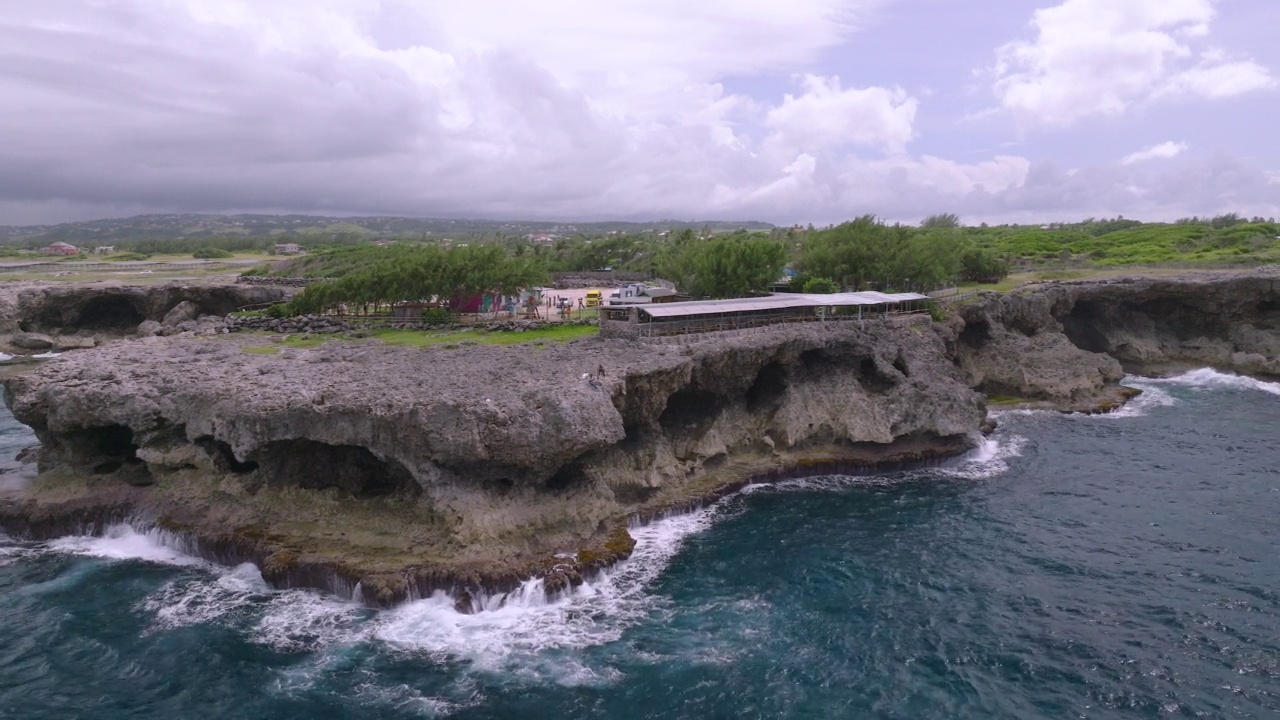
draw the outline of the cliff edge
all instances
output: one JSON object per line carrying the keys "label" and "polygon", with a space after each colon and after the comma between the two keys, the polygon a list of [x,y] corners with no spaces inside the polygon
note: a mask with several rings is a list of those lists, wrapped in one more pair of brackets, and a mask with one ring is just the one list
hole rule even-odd
{"label": "cliff edge", "polygon": [[18,419],[34,428],[42,444],[40,481],[1,512],[0,524],[37,537],[136,516],[184,534],[221,559],[257,561],[270,581],[350,591],[357,584],[371,602],[388,603],[439,588],[506,587],[533,573],[567,583],[630,552],[626,521],[698,502],[750,477],[806,466],[867,465],[953,454],[966,448],[985,415],[984,399],[965,385],[945,352],[955,330],[918,315],[866,322],[777,326],[737,336],[707,336],[671,346],[594,338],[565,345],[402,348],[349,340],[267,354],[244,352],[255,339],[236,336],[149,338],[73,353],[7,382],[6,399]]}

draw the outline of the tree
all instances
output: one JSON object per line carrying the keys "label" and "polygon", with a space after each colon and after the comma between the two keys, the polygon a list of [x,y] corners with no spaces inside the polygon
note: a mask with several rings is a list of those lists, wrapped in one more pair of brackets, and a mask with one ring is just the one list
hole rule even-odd
{"label": "tree", "polygon": [[962,267],[961,276],[964,280],[983,283],[997,283],[1009,274],[1008,264],[1003,260],[984,250],[978,249],[972,249],[965,253],[962,259]]}
{"label": "tree", "polygon": [[835,281],[825,277],[814,277],[807,280],[802,287],[802,292],[812,294],[827,294],[839,292],[839,286]]}
{"label": "tree", "polygon": [[804,274],[811,277],[830,277],[840,285],[860,290],[871,289],[909,291],[934,289],[950,282],[959,274],[964,241],[957,230],[943,229],[918,230],[900,225],[887,226],[870,214],[813,235],[803,247],[799,265]]}
{"label": "tree", "polygon": [[[338,276],[334,280],[312,284],[289,303],[291,310],[299,314],[319,312],[343,305],[358,305],[365,309],[399,302],[436,301],[447,303],[486,294],[514,295],[520,289],[539,285],[546,280],[545,270],[537,259],[509,257],[499,245],[479,245],[447,250],[429,246],[379,249],[372,251],[340,251],[316,258],[320,276]],[[362,262],[352,267],[352,260]],[[326,269],[334,274],[323,275]]]}
{"label": "tree", "polygon": [[942,229],[951,229],[961,227],[960,219],[958,215],[953,213],[946,213],[944,214],[936,214],[926,217],[921,224],[921,228]]}
{"label": "tree", "polygon": [[710,239],[678,238],[656,262],[656,268],[661,275],[674,282],[681,291],[691,295],[717,298],[740,297],[765,291],[779,278],[786,261],[786,245],[766,239],[751,239],[735,234]]}

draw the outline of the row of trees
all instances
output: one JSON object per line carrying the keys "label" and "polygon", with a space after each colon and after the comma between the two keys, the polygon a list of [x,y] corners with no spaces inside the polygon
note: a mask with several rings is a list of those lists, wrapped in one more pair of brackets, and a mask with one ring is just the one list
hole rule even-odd
{"label": "row of trees", "polygon": [[367,308],[413,301],[451,303],[486,294],[515,295],[522,289],[546,284],[547,276],[544,266],[530,259],[512,257],[499,245],[485,245],[447,250],[432,246],[408,246],[394,249],[388,248],[377,254],[356,253],[365,264],[352,264],[351,253],[333,252],[328,268],[321,258],[320,270],[329,269],[334,279],[310,285],[286,306],[294,315],[321,312],[343,305]]}
{"label": "row of trees", "polygon": [[989,253],[970,246],[947,216],[939,222],[928,222],[920,229],[899,225],[888,226],[869,214],[849,222],[812,234],[802,246],[798,266],[803,278],[829,278],[839,286],[859,290],[872,289],[906,291],[927,291],[948,285],[958,279],[990,281],[1004,277],[1009,272],[1005,263]]}
{"label": "row of trees", "polygon": [[[653,275],[673,281],[682,292],[695,297],[727,298],[763,293],[779,280],[788,261],[794,259],[801,276],[796,286],[810,292],[833,292],[844,288],[919,291],[942,287],[960,278],[993,282],[1009,272],[1005,264],[991,253],[972,246],[949,216],[917,228],[886,224],[869,215],[844,224],[792,238],[742,232],[706,237],[683,231],[661,245],[638,249],[631,238],[616,237],[578,255],[591,269],[617,251],[649,254],[646,266]],[[273,274],[327,279],[310,286],[288,305],[291,313],[320,312],[340,305],[377,306],[400,302],[438,300],[443,303],[484,294],[510,294],[547,282],[546,254],[515,246],[488,244],[445,249],[434,245],[402,244],[384,248],[367,246],[342,248],[287,261],[269,272]]]}
{"label": "row of trees", "polygon": [[764,292],[781,277],[788,255],[788,245],[768,239],[752,239],[744,233],[710,238],[687,236],[679,238],[656,257],[654,270],[659,276],[673,281],[681,291],[693,296],[718,298],[739,297]]}

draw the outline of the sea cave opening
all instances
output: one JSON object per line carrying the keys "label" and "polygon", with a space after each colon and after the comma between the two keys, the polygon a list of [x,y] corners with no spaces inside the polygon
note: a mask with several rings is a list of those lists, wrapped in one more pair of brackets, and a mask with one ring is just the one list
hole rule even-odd
{"label": "sea cave opening", "polygon": [[782,364],[775,362],[771,362],[760,369],[754,381],[747,391],[745,397],[748,411],[755,413],[766,410],[777,405],[785,394],[787,389],[787,382],[786,371]]}
{"label": "sea cave opening", "polygon": [[1090,301],[1077,301],[1069,313],[1059,318],[1066,336],[1076,347],[1089,352],[1106,353],[1111,345],[1100,328],[1104,325],[1105,309],[1098,304]]}
{"label": "sea cave opening", "polygon": [[106,296],[91,300],[85,304],[74,324],[79,329],[106,331],[131,331],[146,319],[130,298],[121,296]]}
{"label": "sea cave opening", "polygon": [[670,395],[665,408],[659,418],[659,426],[668,433],[676,431],[698,428],[713,421],[722,409],[723,401],[719,396],[709,392],[685,389]]}
{"label": "sea cave opening", "polygon": [[349,445],[335,445],[304,439],[273,441],[255,452],[248,461],[256,464],[261,478],[269,485],[298,487],[317,490],[337,488],[357,498],[368,498],[403,493],[415,495],[421,490],[410,471],[398,462],[381,459],[364,447]]}

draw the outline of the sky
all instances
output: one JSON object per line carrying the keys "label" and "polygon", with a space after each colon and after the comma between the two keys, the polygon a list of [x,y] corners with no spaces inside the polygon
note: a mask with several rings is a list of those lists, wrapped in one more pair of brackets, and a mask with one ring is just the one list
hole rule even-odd
{"label": "sky", "polygon": [[747,220],[824,225],[867,214],[911,224],[935,213],[956,213],[966,224],[1067,221],[1117,215],[1151,221],[1227,213],[1280,217],[1280,42],[1280,3],[1275,0],[665,0],[123,0],[6,0],[0,27],[0,225],[41,224],[158,212],[248,212],[550,220]]}

